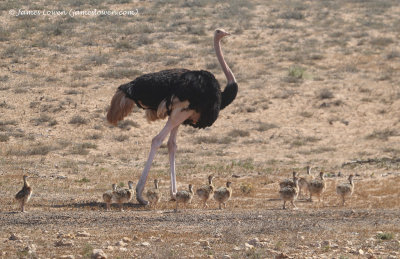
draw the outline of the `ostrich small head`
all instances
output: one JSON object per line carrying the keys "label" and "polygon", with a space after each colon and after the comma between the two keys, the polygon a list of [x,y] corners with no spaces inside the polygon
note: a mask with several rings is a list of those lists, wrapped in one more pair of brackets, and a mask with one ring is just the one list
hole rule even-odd
{"label": "ostrich small head", "polygon": [[352,174],[350,175],[349,175],[348,179],[350,183],[353,182],[354,175]]}
{"label": "ostrich small head", "polygon": [[215,32],[214,37],[219,40],[221,40],[223,37],[231,35],[231,34],[227,32],[223,29],[216,29]]}
{"label": "ostrich small head", "polygon": [[132,181],[128,181],[128,183],[129,189],[133,189],[133,182]]}
{"label": "ostrich small head", "polygon": [[30,176],[27,175],[23,175],[23,179],[25,180]]}
{"label": "ostrich small head", "polygon": [[320,178],[323,179],[324,179],[324,174],[321,170],[320,174]]}
{"label": "ostrich small head", "polygon": [[295,178],[297,174],[297,172],[293,171],[292,175],[293,173],[293,178]]}
{"label": "ostrich small head", "polygon": [[308,176],[309,175],[311,174],[311,166],[308,165],[306,168]]}
{"label": "ostrich small head", "polygon": [[226,184],[227,187],[230,188],[232,184],[232,182],[228,181]]}
{"label": "ostrich small head", "polygon": [[191,192],[192,194],[193,190],[193,185],[191,184],[189,184],[189,192]]}
{"label": "ostrich small head", "polygon": [[112,185],[112,190],[115,191],[116,191],[117,187],[117,185],[118,184],[114,183]]}

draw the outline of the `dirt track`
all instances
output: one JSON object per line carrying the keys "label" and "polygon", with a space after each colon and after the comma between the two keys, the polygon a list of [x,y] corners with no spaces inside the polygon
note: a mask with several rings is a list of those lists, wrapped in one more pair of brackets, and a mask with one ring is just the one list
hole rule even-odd
{"label": "dirt track", "polygon": [[[133,256],[146,257],[166,257],[185,256],[204,257],[208,255],[222,256],[226,254],[241,257],[250,253],[273,257],[281,253],[297,258],[315,255],[319,258],[332,255],[358,256],[359,250],[370,251],[386,256],[396,251],[396,243],[375,241],[371,243],[377,231],[399,231],[400,221],[400,210],[386,210],[320,209],[313,210],[283,211],[279,209],[269,209],[250,211],[242,211],[238,209],[229,209],[224,211],[191,209],[177,213],[170,210],[158,211],[137,210],[129,206],[125,212],[114,211],[110,212],[82,209],[39,211],[24,213],[0,213],[0,221],[2,232],[1,237],[3,245],[21,249],[30,244],[42,244],[36,253],[40,258],[50,256],[57,250],[63,249],[67,255],[70,249],[85,250],[89,243],[91,248],[102,248],[108,255],[127,257]],[[254,248],[246,251],[245,243],[256,237],[261,241]],[[132,240],[120,251],[115,244],[125,236]],[[58,247],[54,244],[60,240],[72,240],[73,246]],[[11,232],[19,234],[21,241],[8,240]],[[91,236],[81,238],[77,236],[78,231],[88,231]],[[197,243],[207,239],[210,245],[206,248]],[[374,245],[379,243],[379,251]],[[318,235],[323,234],[323,239]],[[170,254],[173,249],[175,254]]]}

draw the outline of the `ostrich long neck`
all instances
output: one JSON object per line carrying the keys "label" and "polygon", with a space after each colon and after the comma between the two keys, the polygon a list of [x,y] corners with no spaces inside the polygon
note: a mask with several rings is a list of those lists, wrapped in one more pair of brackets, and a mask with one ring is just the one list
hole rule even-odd
{"label": "ostrich long neck", "polygon": [[229,84],[236,82],[236,80],[232,72],[225,61],[223,56],[220,43],[220,38],[219,40],[216,36],[214,39],[214,46],[218,60],[225,75]]}

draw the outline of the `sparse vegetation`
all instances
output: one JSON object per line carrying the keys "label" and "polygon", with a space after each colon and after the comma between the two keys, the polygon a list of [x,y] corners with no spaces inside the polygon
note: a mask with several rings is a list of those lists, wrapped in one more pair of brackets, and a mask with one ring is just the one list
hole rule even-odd
{"label": "sparse vegetation", "polygon": [[83,125],[88,123],[88,120],[79,115],[75,115],[70,119],[69,124],[79,125]]}
{"label": "sparse vegetation", "polygon": [[390,232],[386,232],[382,233],[378,233],[376,236],[377,239],[380,240],[384,240],[384,241],[388,240],[392,240],[394,238],[394,234]]}
{"label": "sparse vegetation", "polygon": [[246,137],[250,136],[250,133],[247,131],[246,130],[234,129],[235,130],[231,130],[228,134],[228,136],[229,136],[233,138],[242,137]]}
{"label": "sparse vegetation", "polygon": [[389,128],[382,130],[374,130],[373,133],[370,134],[366,136],[366,139],[370,140],[372,139],[385,140],[385,141],[389,139],[389,137],[398,136],[400,135],[400,134],[396,129],[392,129]]}
{"label": "sparse vegetation", "polygon": [[330,99],[334,98],[334,95],[331,90],[327,89],[322,89],[318,94],[318,98],[321,99]]}
{"label": "sparse vegetation", "polygon": [[253,186],[250,184],[245,184],[247,183],[240,185],[240,189],[242,193],[247,195],[251,193],[253,190]]}
{"label": "sparse vegetation", "polygon": [[127,135],[117,135],[119,136],[115,136],[114,139],[115,140],[119,142],[123,142],[129,139],[129,136]]}
{"label": "sparse vegetation", "polygon": [[[399,7],[395,0],[306,1],[180,0],[150,1],[115,0],[21,1],[0,1],[2,24],[0,31],[0,193],[0,258],[58,258],[62,257],[91,258],[93,249],[103,249],[109,258],[200,258],[229,256],[233,258],[342,258],[399,256],[399,178],[400,162],[398,102],[400,98],[399,83]],[[111,213],[103,212],[102,193],[111,189],[111,182],[126,187],[126,180],[137,182],[146,162],[152,138],[164,127],[166,119],[147,124],[142,109],[135,107],[132,113],[115,128],[106,123],[106,113],[112,95],[119,85],[130,82],[140,75],[172,68],[208,70],[214,74],[223,90],[227,83],[213,48],[213,30],[220,26],[233,34],[222,41],[223,53],[238,82],[239,92],[233,103],[221,111],[217,121],[205,130],[180,125],[177,140],[176,167],[178,191],[193,183],[196,188],[204,184],[207,176],[213,173],[215,187],[224,186],[227,180],[232,181],[233,195],[225,210],[216,210],[215,202],[210,200],[208,209],[202,209],[196,197],[186,210],[173,214],[174,203],[170,201],[170,170],[167,137],[155,156],[145,189],[151,188],[154,177],[162,180],[163,199],[155,210],[137,205],[135,198],[120,213],[114,205]],[[282,210],[277,183],[295,170],[304,177],[304,167],[309,164],[314,177],[321,170],[329,175],[322,203],[306,202],[299,196],[298,211]],[[138,8],[137,16],[111,15],[31,15],[11,16],[10,10],[130,10]],[[28,173],[34,190],[28,214],[14,213],[18,208],[13,199],[24,173]],[[344,208],[338,207],[335,185],[352,173],[356,175],[356,190]],[[56,242],[72,242],[71,246],[55,246]],[[82,230],[88,232],[87,238],[77,233]],[[37,247],[34,254],[28,248],[33,244]],[[20,240],[9,240],[13,232]]]}
{"label": "sparse vegetation", "polygon": [[0,142],[7,142],[9,140],[9,136],[5,134],[0,134]]}

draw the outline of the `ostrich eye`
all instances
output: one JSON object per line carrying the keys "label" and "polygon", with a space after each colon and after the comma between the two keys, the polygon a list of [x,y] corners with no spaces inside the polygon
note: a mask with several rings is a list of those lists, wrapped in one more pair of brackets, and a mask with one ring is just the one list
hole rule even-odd
{"label": "ostrich eye", "polygon": [[217,30],[217,33],[221,33],[221,31],[219,30]]}

